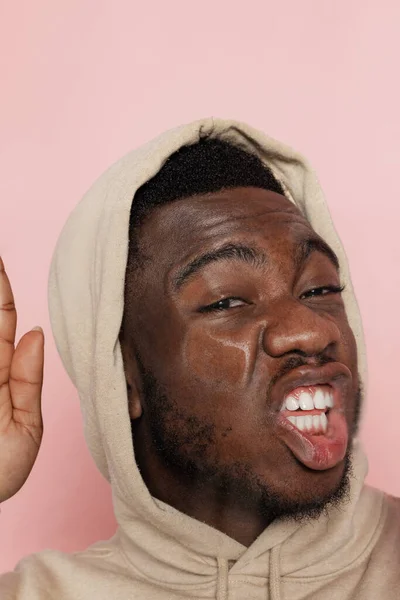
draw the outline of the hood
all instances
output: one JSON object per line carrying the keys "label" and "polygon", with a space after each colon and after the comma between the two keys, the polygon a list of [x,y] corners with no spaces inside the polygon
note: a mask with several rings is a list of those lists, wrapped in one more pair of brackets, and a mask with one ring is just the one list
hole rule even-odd
{"label": "hood", "polygon": [[[230,571],[257,577],[259,572],[280,574],[313,575],[340,568],[343,561],[348,563],[350,548],[359,547],[360,536],[368,537],[372,524],[363,527],[359,505],[370,501],[361,494],[367,463],[357,441],[355,445],[354,472],[350,501],[345,507],[304,526],[294,523],[274,522],[248,549],[224,534],[183,514],[151,497],[139,473],[134,456],[122,355],[118,339],[124,307],[124,282],[127,259],[130,207],[136,190],[159,171],[169,156],[182,146],[195,143],[203,136],[220,138],[256,153],[281,183],[288,199],[296,204],[318,234],[328,242],[338,256],[345,290],[343,296],[349,321],[357,342],[360,374],[365,388],[366,378],[366,361],[361,320],[350,278],[346,257],[334,227],[318,181],[308,162],[298,153],[245,124],[226,120],[207,118],[170,130],[119,160],[98,179],[73,211],[63,229],[56,247],[51,266],[49,282],[49,303],[51,323],[57,347],[65,367],[79,393],[88,447],[99,469],[112,485],[114,508],[119,526],[117,537],[127,557],[135,556],[132,566],[142,577],[167,582],[172,586],[193,585],[201,574],[205,588],[217,568],[219,580],[225,578],[229,563]],[[325,535],[334,535],[327,544]]]}

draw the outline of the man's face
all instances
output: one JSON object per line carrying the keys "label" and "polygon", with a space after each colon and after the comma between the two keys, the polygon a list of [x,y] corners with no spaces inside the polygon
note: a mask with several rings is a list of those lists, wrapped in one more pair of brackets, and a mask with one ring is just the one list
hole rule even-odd
{"label": "man's face", "polygon": [[133,425],[148,432],[149,451],[158,454],[168,469],[175,470],[183,478],[195,478],[273,505],[276,511],[292,513],[298,508],[322,504],[332,497],[343,484],[359,403],[356,348],[341,296],[339,274],[329,251],[294,205],[281,195],[258,188],[236,188],[173,202],[154,211],[141,228],[140,240],[145,261],[138,274],[138,284],[129,308],[132,337],[139,366],[136,386],[140,391],[141,414]]}

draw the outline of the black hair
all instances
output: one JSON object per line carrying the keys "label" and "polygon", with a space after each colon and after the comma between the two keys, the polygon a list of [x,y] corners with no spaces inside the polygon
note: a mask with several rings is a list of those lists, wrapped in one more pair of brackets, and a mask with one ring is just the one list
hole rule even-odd
{"label": "black hair", "polygon": [[284,190],[271,171],[257,156],[237,146],[223,140],[207,137],[194,144],[183,146],[169,157],[156,175],[141,186],[137,191],[132,204],[130,216],[128,269],[130,271],[140,264],[139,239],[140,226],[148,215],[156,208],[179,199],[235,187],[258,187],[284,195]]}

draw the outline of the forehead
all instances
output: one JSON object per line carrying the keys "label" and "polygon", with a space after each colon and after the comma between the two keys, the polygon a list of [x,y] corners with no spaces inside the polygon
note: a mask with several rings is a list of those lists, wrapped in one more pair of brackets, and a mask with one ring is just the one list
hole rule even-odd
{"label": "forehead", "polygon": [[234,188],[174,201],[154,210],[142,226],[140,238],[146,254],[154,256],[159,254],[161,248],[164,256],[166,252],[172,261],[182,259],[182,253],[186,255],[220,241],[227,241],[233,236],[237,239],[260,237],[271,242],[278,239],[283,243],[290,244],[292,236],[313,232],[311,226],[295,205],[282,195],[264,189],[247,187],[248,188]]}

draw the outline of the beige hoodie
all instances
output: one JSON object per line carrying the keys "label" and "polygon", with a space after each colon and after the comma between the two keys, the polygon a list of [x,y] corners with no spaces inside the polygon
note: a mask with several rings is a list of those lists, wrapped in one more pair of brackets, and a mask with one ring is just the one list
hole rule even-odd
{"label": "beige hoodie", "polygon": [[55,551],[46,551],[22,560],[14,572],[0,576],[0,600],[111,600],[209,598],[236,600],[349,600],[392,600],[400,598],[400,501],[364,485],[367,463],[357,441],[355,446],[354,469],[350,501],[307,524],[275,522],[248,548],[203,523],[197,521],[151,497],[137,469],[133,451],[122,357],[118,337],[123,311],[124,274],[127,258],[130,205],[135,191],[159,170],[167,158],[182,145],[197,142],[200,134],[218,137],[256,152],[283,184],[287,197],[297,205],[317,232],[328,242],[338,255],[345,287],[344,298],[349,319],[357,340],[361,374],[365,384],[366,368],[361,322],[350,279],[345,255],[334,229],[315,174],[302,156],[244,124],[216,119],[205,119],[172,130],[121,159],[99,178],[70,216],[61,234],[52,262],[49,284],[49,303],[54,336],[65,367],[79,392],[88,446],[99,469],[111,483],[118,530],[110,540],[97,543],[85,551],[68,555]]}

